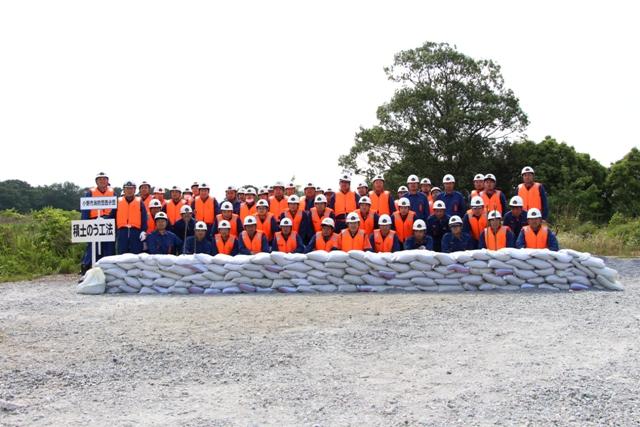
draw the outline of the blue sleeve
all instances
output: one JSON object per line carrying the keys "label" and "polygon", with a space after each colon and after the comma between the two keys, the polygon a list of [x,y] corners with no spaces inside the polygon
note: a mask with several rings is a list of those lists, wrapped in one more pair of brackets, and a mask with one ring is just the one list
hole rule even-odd
{"label": "blue sleeve", "polygon": [[425,221],[431,215],[430,210],[429,202],[427,197],[422,193],[418,193],[422,196],[424,208],[424,217]]}
{"label": "blue sleeve", "polygon": [[271,252],[266,236],[263,233],[262,238],[262,252],[266,252],[267,253]]}
{"label": "blue sleeve", "polygon": [[208,231],[208,237],[212,239],[218,232],[218,221],[217,217],[218,216],[214,217],[214,221],[212,225]]}
{"label": "blue sleeve", "polygon": [[542,218],[546,220],[549,214],[548,203],[546,192],[542,184],[541,184],[539,188],[542,206],[542,210],[541,215],[542,213]]}
{"label": "blue sleeve", "polygon": [[271,247],[271,251],[273,252],[277,252],[278,250],[277,238],[275,236],[272,240]]}
{"label": "blue sleeve", "polygon": [[507,204],[506,196],[505,195],[501,190],[500,195],[502,210],[502,212],[505,213],[508,211]]}
{"label": "blue sleeve", "polygon": [[334,197],[330,199],[329,198],[327,205],[327,206],[333,210],[335,210],[335,197]]}
{"label": "blue sleeve", "polygon": [[[251,253],[245,246],[241,239],[236,239],[236,243],[238,244],[238,253],[240,254],[247,255],[251,255]],[[267,237],[263,236],[264,241],[266,242],[266,238]]]}
{"label": "blue sleeve", "polygon": [[182,239],[181,239],[177,236],[174,233],[174,243],[176,248],[176,252],[180,252],[179,251],[182,247],[183,243]]}
{"label": "blue sleeve", "polygon": [[315,249],[316,240],[316,236],[314,234],[313,236],[309,242],[309,243],[305,248],[305,253],[313,252]]}
{"label": "blue sleeve", "polygon": [[397,235],[394,235],[394,239],[392,247],[392,252],[402,251],[403,249],[401,244]]}
{"label": "blue sleeve", "polygon": [[358,193],[356,192],[354,192],[355,202],[357,207],[359,205],[359,201],[360,197]]}
{"label": "blue sleeve", "polygon": [[460,212],[463,213],[467,211],[466,202],[464,197],[459,193],[457,193],[459,197],[460,205]]}
{"label": "blue sleeve", "polygon": [[239,216],[236,220],[237,224],[237,231],[238,235],[244,230],[243,227],[242,221]]}
{"label": "blue sleeve", "polygon": [[302,211],[302,220],[300,225],[299,236],[303,239],[301,240],[306,241],[308,240],[310,235],[311,235],[311,223],[309,215],[306,211]]}
{"label": "blue sleeve", "polygon": [[555,235],[550,229],[548,233],[547,243],[548,249],[554,251],[558,251],[559,249],[559,244]]}
{"label": "blue sleeve", "polygon": [[214,196],[213,200],[214,214],[214,219],[220,212],[220,206],[216,198]]}
{"label": "blue sleeve", "polygon": [[300,235],[298,234],[296,237],[297,244],[294,253],[304,253],[304,244],[302,239]]}
{"label": "blue sleeve", "polygon": [[449,251],[451,235],[451,233],[447,233],[442,237],[441,244],[441,251],[445,253],[448,253]]}
{"label": "blue sleeve", "polygon": [[[213,241],[211,247],[212,245],[211,255],[214,256],[218,254],[219,253],[217,248],[217,244],[216,246],[215,241]],[[237,244],[237,239],[236,242]]]}
{"label": "blue sleeve", "polygon": [[233,246],[231,255],[234,256],[239,254],[239,240],[237,239],[235,239],[234,244]]}
{"label": "blue sleeve", "polygon": [[374,213],[374,229],[379,229],[379,215],[376,213]]}
{"label": "blue sleeve", "polygon": [[433,251],[433,241],[432,237],[427,235],[426,238],[426,245],[425,245],[428,250]]}
{"label": "blue sleeve", "polygon": [[411,243],[413,239],[410,237],[404,241],[404,250],[408,250],[412,249],[411,246],[410,241]]}
{"label": "blue sleeve", "polygon": [[478,249],[484,249],[486,248],[485,235],[485,231],[482,231],[479,237],[478,245]]}
{"label": "blue sleeve", "polygon": [[466,233],[470,233],[470,225],[469,221],[468,216],[466,213],[463,218],[463,223],[462,232]]}
{"label": "blue sleeve", "polygon": [[466,250],[471,250],[475,249],[474,246],[474,242],[470,235],[466,236],[468,237],[466,243]]}
{"label": "blue sleeve", "polygon": [[524,231],[521,231],[516,241],[515,247],[519,249],[527,248],[526,247],[525,239],[524,235]]}
{"label": "blue sleeve", "polygon": [[515,236],[513,232],[511,231],[507,231],[506,243],[506,247],[513,248],[515,247]]}
{"label": "blue sleeve", "polygon": [[145,231],[146,233],[147,227],[147,212],[146,207],[143,202],[140,203],[141,213],[141,231]]}
{"label": "blue sleeve", "polygon": [[375,247],[375,243],[374,236],[373,232],[369,237],[370,244],[373,252],[376,252]]}
{"label": "blue sleeve", "polygon": [[275,235],[275,233],[280,231],[279,224],[277,220],[276,220],[274,216],[272,216],[271,221],[271,226],[272,234]]}
{"label": "blue sleeve", "polygon": [[389,209],[390,215],[394,212],[395,212],[396,209],[393,196],[390,191],[389,195],[388,200],[389,198]]}

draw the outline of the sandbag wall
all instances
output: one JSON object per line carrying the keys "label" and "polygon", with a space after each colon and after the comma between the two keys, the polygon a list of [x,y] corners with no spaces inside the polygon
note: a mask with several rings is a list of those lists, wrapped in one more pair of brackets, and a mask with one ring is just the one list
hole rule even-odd
{"label": "sandbag wall", "polygon": [[503,249],[499,251],[476,250],[446,254],[420,250],[391,253],[372,253],[359,251],[341,252],[316,251],[308,254],[262,253],[251,256],[211,256],[203,254],[176,257],[169,255],[127,254],[103,258],[96,265],[105,273],[106,293],[172,294],[268,293],[325,292],[364,292],[415,291],[435,292],[460,291],[577,290],[598,289],[623,290],[616,271],[605,266],[602,259],[571,250],[560,251]]}

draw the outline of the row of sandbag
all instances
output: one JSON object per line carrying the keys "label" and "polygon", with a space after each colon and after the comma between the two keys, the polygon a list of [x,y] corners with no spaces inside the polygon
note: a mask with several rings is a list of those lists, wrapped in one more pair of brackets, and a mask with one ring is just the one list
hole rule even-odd
{"label": "row of sandbag", "polygon": [[605,266],[602,259],[571,250],[558,251],[517,249],[508,249],[498,251],[476,250],[449,254],[418,250],[393,253],[374,253],[358,251],[343,252],[337,251],[330,252],[318,251],[307,254],[263,253],[251,256],[206,255],[202,254],[175,257],[170,255],[127,254],[103,258],[97,264],[105,274],[106,293],[177,294],[200,294],[268,292],[382,292],[391,290],[414,291],[433,291],[520,290],[539,289],[552,290],[623,289],[616,271]]}

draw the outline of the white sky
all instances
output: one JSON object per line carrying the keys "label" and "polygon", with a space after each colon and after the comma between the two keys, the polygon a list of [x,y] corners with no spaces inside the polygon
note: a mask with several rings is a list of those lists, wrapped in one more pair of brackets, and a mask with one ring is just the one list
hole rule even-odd
{"label": "white sky", "polygon": [[19,178],[38,185],[69,180],[83,186],[91,185],[96,171],[108,171],[115,186],[127,179],[148,181],[157,186],[187,185],[196,180],[208,182],[219,195],[224,185],[250,182],[262,185],[294,176],[299,184],[310,180],[323,187],[337,185],[338,156],[347,152],[360,125],[374,125],[376,107],[391,98],[394,87],[381,68],[392,63],[394,53],[421,45],[425,41],[447,41],[473,57],[495,59],[502,67],[507,86],[514,90],[531,122],[526,135],[537,141],[548,134],[571,144],[608,165],[639,144],[636,128],[640,95],[638,43],[640,39],[636,2],[501,2],[455,1],[379,2],[367,1],[283,2],[265,1],[247,2],[83,1],[5,1],[0,3],[0,139],[3,155],[0,179]]}

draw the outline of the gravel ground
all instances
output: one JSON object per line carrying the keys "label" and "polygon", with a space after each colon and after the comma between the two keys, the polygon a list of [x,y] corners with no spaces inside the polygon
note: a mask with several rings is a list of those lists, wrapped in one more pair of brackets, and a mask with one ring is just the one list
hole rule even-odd
{"label": "gravel ground", "polygon": [[338,425],[485,425],[489,424],[640,425],[640,259],[607,259],[609,265],[620,270],[627,291],[566,293],[388,294],[170,296],[82,296],[74,293],[75,276],[55,276],[29,282],[0,284],[0,425]]}

